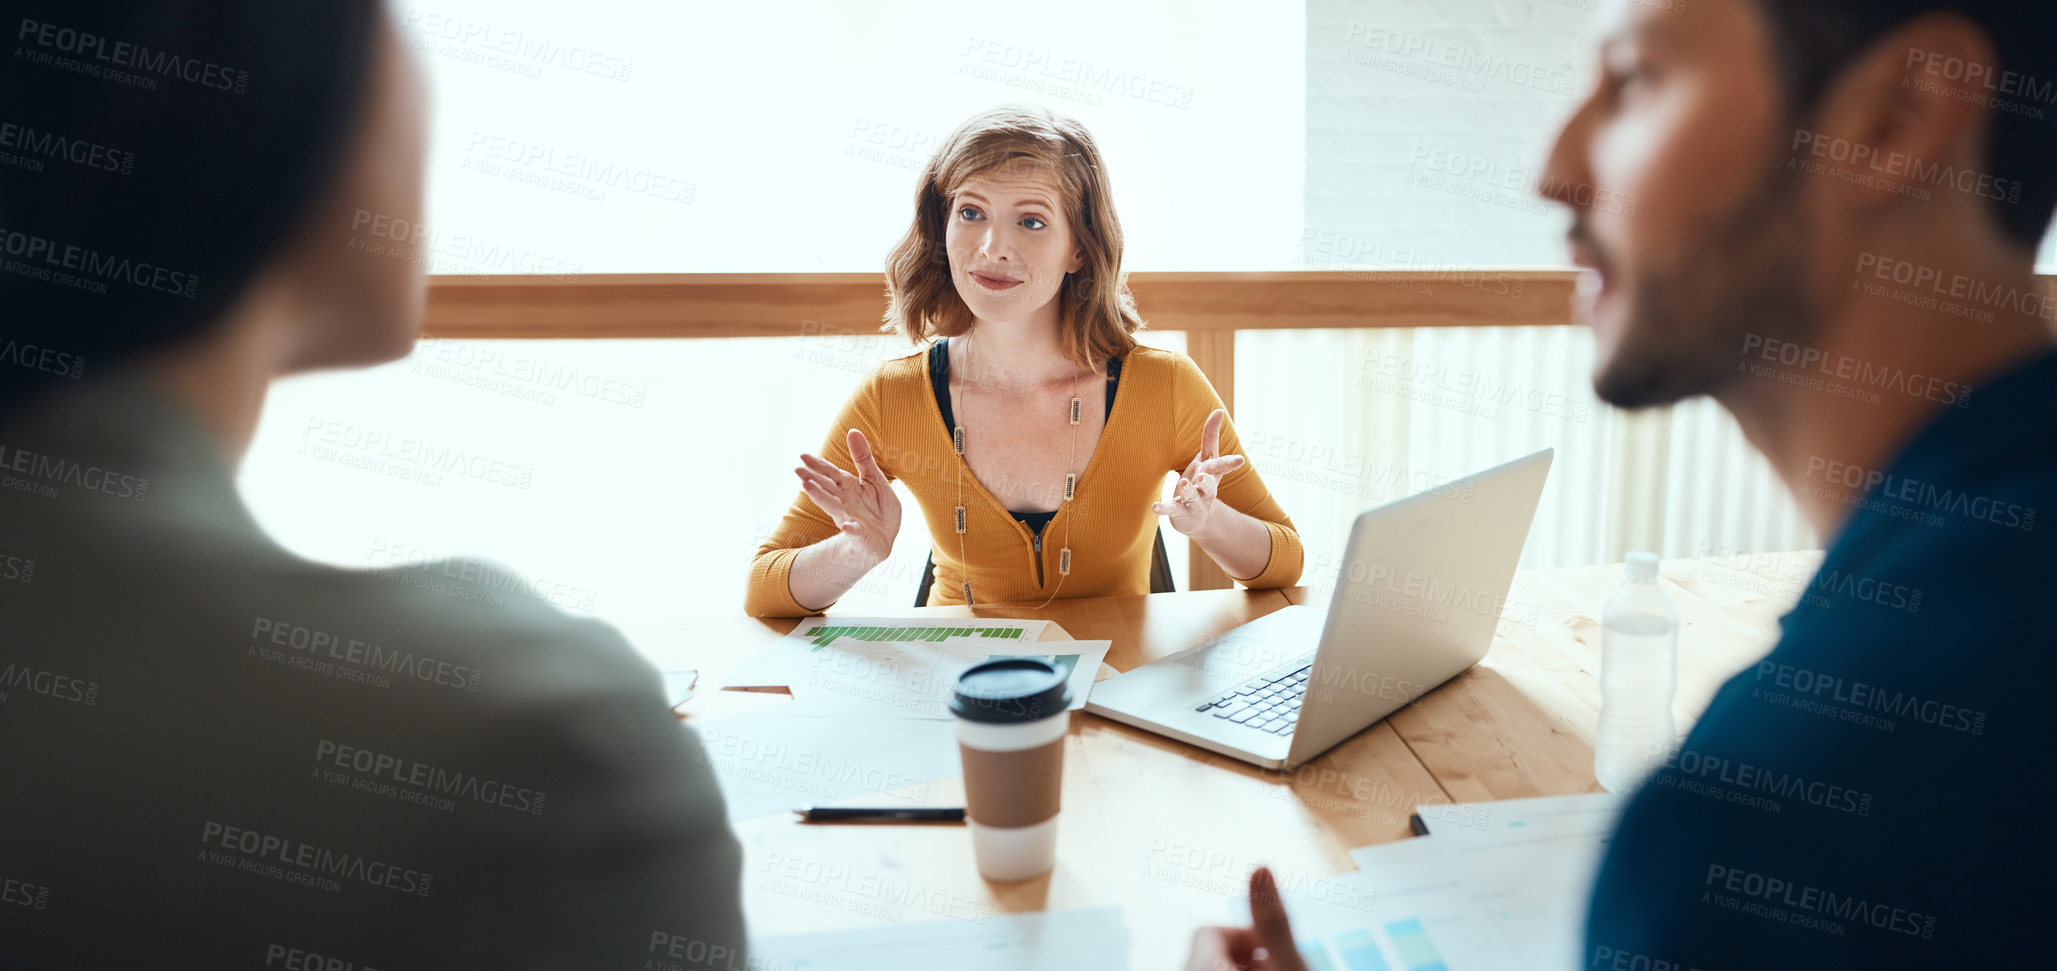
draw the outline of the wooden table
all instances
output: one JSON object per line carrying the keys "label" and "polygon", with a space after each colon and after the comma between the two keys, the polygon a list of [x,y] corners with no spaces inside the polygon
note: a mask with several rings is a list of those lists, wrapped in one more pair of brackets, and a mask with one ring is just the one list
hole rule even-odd
{"label": "wooden table", "polygon": [[[1129,926],[1132,969],[1178,967],[1196,925],[1224,922],[1252,867],[1269,864],[1289,890],[1320,892],[1322,880],[1350,871],[1349,848],[1409,837],[1408,815],[1417,803],[1479,801],[1600,791],[1593,773],[1591,739],[1599,710],[1600,611],[1625,574],[1617,565],[1520,571],[1488,657],[1475,668],[1293,772],[1269,772],[1083,712],[1074,714],[1067,745],[1059,860],[1053,874],[1018,884],[989,884],[978,876],[962,826],[808,826],[785,814],[740,820],[745,906],[753,935],[773,935],[1049,909],[1120,906]],[[1663,585],[1681,610],[1677,728],[1687,731],[1723,681],[1767,652],[1777,637],[1777,618],[1797,601],[1822,554],[1804,552],[1664,562]],[[1048,607],[909,608],[908,617],[1008,617],[1050,619],[1079,639],[1112,640],[1107,663],[1120,671],[1172,653],[1268,612],[1311,599],[1305,587],[1266,591],[1209,591],[1056,601]],[[661,661],[701,669],[703,690],[685,709],[691,723],[789,702],[784,694],[712,690],[736,663],[796,624],[736,617],[685,624]],[[921,803],[961,806],[961,782],[928,785]]]}

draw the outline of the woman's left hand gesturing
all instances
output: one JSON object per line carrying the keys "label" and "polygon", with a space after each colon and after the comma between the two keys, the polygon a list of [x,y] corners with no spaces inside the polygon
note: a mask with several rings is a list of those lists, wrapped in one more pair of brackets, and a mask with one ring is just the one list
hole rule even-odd
{"label": "woman's left hand gesturing", "polygon": [[1193,537],[1204,531],[1215,514],[1218,486],[1223,475],[1245,464],[1245,458],[1240,455],[1220,456],[1219,439],[1226,416],[1225,410],[1216,409],[1209,416],[1203,429],[1202,448],[1183,471],[1170,500],[1152,503],[1152,512],[1170,517],[1170,524],[1182,534]]}

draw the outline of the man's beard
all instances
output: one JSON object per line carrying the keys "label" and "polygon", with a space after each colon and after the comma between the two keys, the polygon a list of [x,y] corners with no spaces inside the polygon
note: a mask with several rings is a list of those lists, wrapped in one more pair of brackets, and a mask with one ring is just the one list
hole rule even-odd
{"label": "man's beard", "polygon": [[1697,395],[1712,394],[1736,379],[1746,336],[1753,335],[1781,341],[1802,342],[1819,327],[1805,294],[1805,230],[1798,209],[1798,177],[1774,167],[1763,184],[1728,218],[1702,234],[1702,243],[1677,265],[1642,268],[1625,290],[1632,316],[1623,325],[1615,351],[1594,376],[1596,396],[1616,407],[1637,408],[1669,404]]}

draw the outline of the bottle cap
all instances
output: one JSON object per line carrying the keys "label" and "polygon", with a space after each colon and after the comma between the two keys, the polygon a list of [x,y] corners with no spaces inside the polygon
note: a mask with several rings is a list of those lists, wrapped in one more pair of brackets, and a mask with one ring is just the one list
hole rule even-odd
{"label": "bottle cap", "polygon": [[1655,553],[1647,551],[1632,551],[1627,554],[1626,563],[1628,576],[1632,580],[1654,580],[1658,575],[1659,556]]}

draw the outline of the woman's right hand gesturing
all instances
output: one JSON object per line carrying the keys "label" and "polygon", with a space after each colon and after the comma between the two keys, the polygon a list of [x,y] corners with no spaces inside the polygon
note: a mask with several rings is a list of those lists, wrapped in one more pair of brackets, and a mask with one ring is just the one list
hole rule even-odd
{"label": "woman's right hand gesturing", "polygon": [[901,509],[898,497],[875,460],[872,449],[862,432],[852,427],[846,435],[855,475],[816,455],[802,454],[803,467],[793,470],[801,478],[803,491],[837,526],[852,552],[876,564],[887,559],[900,527]]}

